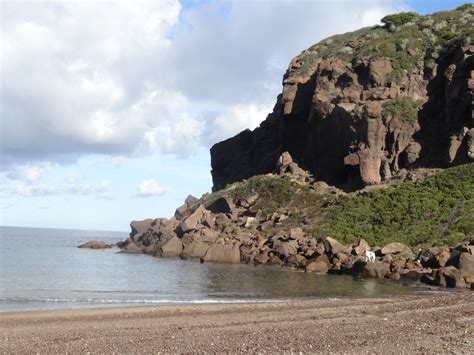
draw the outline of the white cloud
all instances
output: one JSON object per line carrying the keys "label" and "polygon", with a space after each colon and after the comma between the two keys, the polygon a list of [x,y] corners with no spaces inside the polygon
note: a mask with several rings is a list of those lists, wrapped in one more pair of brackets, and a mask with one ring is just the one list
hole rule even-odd
{"label": "white cloud", "polygon": [[111,185],[109,181],[104,179],[97,183],[79,183],[75,177],[68,177],[67,184],[59,185],[43,183],[28,183],[12,185],[3,185],[2,192],[9,195],[14,195],[26,197],[46,196],[55,195],[64,195],[68,194],[77,195],[93,195],[97,197],[106,197],[106,193],[110,190]]}
{"label": "white cloud", "polygon": [[253,129],[257,127],[267,115],[270,112],[271,104],[266,106],[253,104],[239,104],[241,105],[232,106],[222,112],[212,120],[212,130],[209,136],[209,142],[215,142],[223,140],[232,136],[247,128],[249,129]]}
{"label": "white cloud", "polygon": [[19,180],[32,182],[37,181],[42,179],[50,172],[52,168],[52,164],[47,162],[42,162],[38,163],[34,163],[17,165],[12,167],[5,172],[5,176],[10,179],[15,180]]}
{"label": "white cloud", "polygon": [[145,197],[160,196],[164,194],[165,194],[167,190],[163,187],[158,184],[154,179],[148,179],[150,180],[146,180],[142,181],[138,187],[138,191],[137,196],[147,198]]}
{"label": "white cloud", "polygon": [[[290,59],[304,49],[326,36],[375,23],[384,15],[401,9],[401,1],[395,4],[381,0],[361,1],[290,1],[268,2],[248,1],[204,2],[183,11],[177,0],[162,0],[142,2],[125,1],[109,2],[3,2],[2,9],[1,119],[2,123],[0,169],[16,169],[25,181],[38,181],[47,173],[30,168],[41,161],[71,162],[85,155],[95,154],[125,158],[135,154],[143,155],[151,151],[182,156],[192,155],[200,148],[208,148],[218,140],[224,139],[245,128],[253,128],[265,118],[281,88],[281,78]],[[30,190],[48,192],[48,188],[39,186]],[[18,165],[29,167],[20,174]]]}

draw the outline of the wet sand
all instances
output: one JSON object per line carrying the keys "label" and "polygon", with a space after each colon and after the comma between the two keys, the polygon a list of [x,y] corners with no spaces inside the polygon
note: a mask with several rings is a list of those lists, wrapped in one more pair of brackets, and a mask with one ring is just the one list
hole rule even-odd
{"label": "wet sand", "polygon": [[282,352],[385,353],[419,352],[424,353],[472,353],[474,346],[474,292],[467,291],[418,296],[400,296],[388,298],[366,299],[300,301],[281,303],[227,305],[198,305],[38,311],[0,313],[0,353],[28,353],[89,352],[98,354],[116,352],[124,353],[177,352],[250,352],[263,351]]}

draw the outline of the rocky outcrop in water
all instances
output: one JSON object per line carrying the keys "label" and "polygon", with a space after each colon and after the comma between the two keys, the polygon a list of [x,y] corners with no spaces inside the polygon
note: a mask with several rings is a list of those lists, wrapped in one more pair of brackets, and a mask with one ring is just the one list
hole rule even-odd
{"label": "rocky outcrop in water", "polygon": [[472,6],[426,16],[386,17],[384,26],[376,26],[329,38],[307,49],[292,60],[283,78],[283,92],[277,99],[273,112],[253,131],[247,130],[212,147],[211,160],[214,191],[230,183],[275,170],[276,159],[287,150],[302,168],[311,172],[316,179],[349,191],[389,180],[403,169],[426,167],[445,167],[474,161],[474,117],[472,112],[474,80],[474,50],[472,26],[474,19],[474,11]]}

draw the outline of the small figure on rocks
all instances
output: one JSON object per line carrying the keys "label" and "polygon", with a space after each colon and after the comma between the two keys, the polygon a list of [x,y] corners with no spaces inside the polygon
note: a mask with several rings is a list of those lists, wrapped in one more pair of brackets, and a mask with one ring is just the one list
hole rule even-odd
{"label": "small figure on rocks", "polygon": [[365,260],[367,262],[375,262],[375,253],[373,252],[374,251],[366,250],[364,254]]}

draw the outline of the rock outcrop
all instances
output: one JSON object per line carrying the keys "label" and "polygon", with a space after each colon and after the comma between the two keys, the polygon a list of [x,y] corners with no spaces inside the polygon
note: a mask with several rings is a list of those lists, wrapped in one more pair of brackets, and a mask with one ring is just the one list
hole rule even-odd
{"label": "rock outcrop", "polygon": [[92,240],[93,241],[89,241],[78,246],[78,248],[100,249],[108,249],[113,247],[113,245],[112,244],[108,244],[104,242],[100,241]]}
{"label": "rock outcrop", "polygon": [[273,111],[254,132],[247,130],[212,147],[211,160],[214,191],[230,183],[275,170],[276,159],[287,150],[301,167],[311,172],[315,179],[351,191],[388,180],[404,169],[427,167],[445,167],[474,161],[474,117],[472,113],[474,81],[474,49],[472,27],[474,20],[474,8],[469,6],[456,10],[412,18],[408,23],[395,25],[387,19],[385,27],[377,26],[329,38],[307,49],[292,60],[283,78],[283,92],[278,97]]}
{"label": "rock outcrop", "polygon": [[[323,194],[313,187],[318,185],[309,173],[305,172],[294,162],[289,154],[285,153],[280,157],[274,174],[233,185],[227,189],[198,199],[192,198],[192,203],[186,203],[177,209],[175,216],[170,219],[162,218],[131,222],[130,238],[120,245],[124,252],[143,253],[159,257],[179,257],[183,259],[197,259],[204,262],[241,263],[256,265],[271,265],[292,267],[313,273],[347,274],[359,277],[397,280],[402,279],[412,282],[424,282],[432,285],[461,288],[474,287],[474,239],[454,247],[419,250],[416,258],[411,247],[399,242],[387,243],[381,247],[372,247],[364,238],[348,244],[328,236],[315,238],[313,228],[319,217],[317,213],[312,216],[308,213],[318,206],[325,206],[327,201],[339,197],[342,193],[333,194],[334,187],[329,187]],[[272,214],[264,212],[274,201],[286,196],[285,186],[290,186],[294,199],[307,202],[292,209],[293,201],[284,201]],[[367,259],[364,253],[369,250],[377,255],[374,261]],[[266,191],[269,187],[278,196],[269,196]],[[251,188],[256,184],[261,184],[258,190]],[[306,205],[307,211],[299,210]],[[293,166],[288,171],[284,166]]]}

